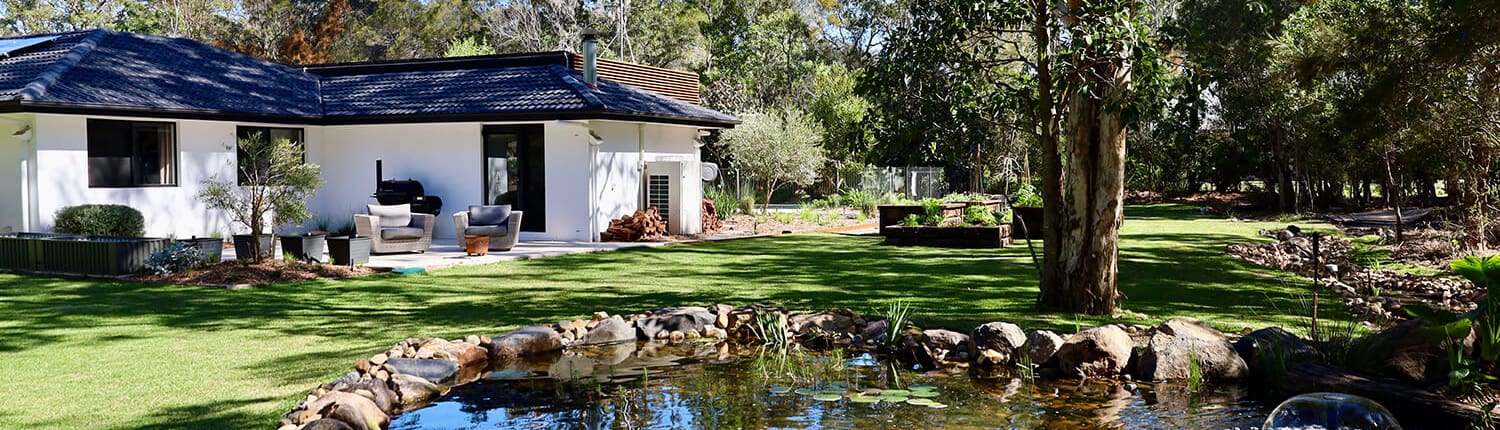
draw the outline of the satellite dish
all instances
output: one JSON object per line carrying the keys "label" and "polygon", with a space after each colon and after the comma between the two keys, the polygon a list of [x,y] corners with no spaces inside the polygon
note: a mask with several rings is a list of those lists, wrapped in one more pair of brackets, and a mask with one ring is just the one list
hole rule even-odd
{"label": "satellite dish", "polygon": [[715,163],[707,162],[701,163],[701,177],[704,182],[711,182],[716,180],[719,175],[719,168]]}

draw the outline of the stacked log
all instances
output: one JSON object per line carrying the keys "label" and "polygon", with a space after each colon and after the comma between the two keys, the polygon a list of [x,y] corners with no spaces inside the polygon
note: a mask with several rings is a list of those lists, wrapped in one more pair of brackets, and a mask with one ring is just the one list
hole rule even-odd
{"label": "stacked log", "polygon": [[702,225],[704,233],[710,233],[718,231],[722,229],[723,225],[714,203],[711,199],[703,199],[702,208]]}
{"label": "stacked log", "polygon": [[661,217],[657,208],[653,206],[643,211],[639,210],[632,214],[611,221],[609,226],[601,235],[602,241],[631,242],[661,240],[666,238],[668,234],[668,225]]}

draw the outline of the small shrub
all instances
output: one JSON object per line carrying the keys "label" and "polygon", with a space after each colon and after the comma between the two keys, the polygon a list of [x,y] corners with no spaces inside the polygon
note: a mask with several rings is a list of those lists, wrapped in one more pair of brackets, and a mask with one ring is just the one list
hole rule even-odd
{"label": "small shrub", "polygon": [[164,276],[176,273],[189,271],[200,267],[209,260],[196,246],[183,242],[175,242],[150,256],[144,265],[144,270],[157,275]]}
{"label": "small shrub", "polygon": [[704,196],[713,202],[716,209],[721,220],[727,220],[732,216],[740,213],[745,210],[742,206],[742,200],[737,198],[730,192],[713,187],[704,190]]}
{"label": "small shrub", "polygon": [[144,218],[140,211],[127,206],[102,204],[87,204],[62,208],[55,215],[55,230],[60,233],[87,235],[118,236],[138,237],[144,235]]}
{"label": "small shrub", "polygon": [[983,226],[995,226],[999,224],[999,220],[996,217],[993,210],[986,206],[970,206],[964,209],[964,223],[968,225]]}
{"label": "small shrub", "polygon": [[923,199],[921,203],[924,214],[921,225],[934,226],[941,224],[945,217],[943,215],[943,200],[932,198]]}
{"label": "small shrub", "polygon": [[912,214],[904,218],[900,221],[900,225],[907,227],[917,227],[922,225],[923,219],[922,215]]}
{"label": "small shrub", "polygon": [[1016,189],[1016,200],[1012,202],[1012,206],[1039,207],[1043,205],[1042,197],[1038,194],[1036,188],[1029,183],[1023,183]]}
{"label": "small shrub", "polygon": [[806,223],[816,222],[818,219],[818,215],[813,205],[801,205],[798,216],[799,220]]}
{"label": "small shrub", "polygon": [[753,195],[747,194],[738,198],[739,206],[742,213],[749,215],[754,214],[754,210],[757,205],[757,200]]}

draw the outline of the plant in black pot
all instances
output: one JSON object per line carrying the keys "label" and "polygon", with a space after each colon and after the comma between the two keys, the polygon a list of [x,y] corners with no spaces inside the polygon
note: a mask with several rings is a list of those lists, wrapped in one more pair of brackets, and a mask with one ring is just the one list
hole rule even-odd
{"label": "plant in black pot", "polygon": [[225,210],[233,221],[247,228],[250,234],[234,235],[234,240],[237,258],[250,262],[259,262],[271,256],[274,245],[271,236],[266,234],[268,215],[275,214],[276,223],[300,223],[313,218],[306,204],[322,183],[319,165],[304,163],[301,147],[287,139],[272,139],[263,134],[258,133],[238,141],[237,177],[224,180],[217,175],[203,182],[204,188],[197,196],[210,208]]}
{"label": "plant in black pot", "polygon": [[1015,200],[1011,204],[1013,213],[1012,224],[1012,233],[1015,237],[1034,239],[1039,239],[1043,237],[1043,201],[1034,186],[1029,183],[1023,183],[1017,188]]}
{"label": "plant in black pot", "polygon": [[302,261],[321,263],[325,262],[323,257],[325,248],[327,235],[315,233],[304,233],[300,234],[284,235],[279,236],[284,253],[294,259]]}
{"label": "plant in black pot", "polygon": [[352,234],[347,236],[333,236],[327,238],[329,264],[342,265],[353,267],[368,264],[371,250],[371,238],[366,236],[357,236]]}

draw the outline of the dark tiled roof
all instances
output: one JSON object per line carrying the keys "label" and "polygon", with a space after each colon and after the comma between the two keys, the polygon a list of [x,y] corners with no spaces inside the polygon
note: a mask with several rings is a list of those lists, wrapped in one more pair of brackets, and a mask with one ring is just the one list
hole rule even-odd
{"label": "dark tiled roof", "polygon": [[102,30],[56,34],[53,42],[18,52],[11,58],[0,59],[0,102],[9,101],[28,111],[116,110],[165,116],[243,117],[271,120],[355,124],[366,121],[413,122],[440,120],[494,120],[511,118],[626,119],[725,126],[739,122],[734,117],[624,84],[601,80],[596,90],[583,84],[581,73],[568,68],[566,54],[554,53],[300,67],[276,64],[190,40],[141,35]]}

